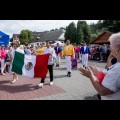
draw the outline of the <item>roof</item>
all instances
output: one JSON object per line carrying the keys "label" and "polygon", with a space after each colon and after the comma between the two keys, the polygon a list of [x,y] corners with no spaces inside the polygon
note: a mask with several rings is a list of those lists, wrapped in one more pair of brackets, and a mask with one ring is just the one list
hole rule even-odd
{"label": "roof", "polygon": [[113,34],[110,32],[104,31],[106,32],[104,32],[97,37],[96,39],[91,42],[91,44],[102,44],[109,43],[109,41],[108,41],[110,36]]}
{"label": "roof", "polygon": [[5,32],[0,31],[0,36],[10,36],[4,33]]}
{"label": "roof", "polygon": [[47,32],[43,32],[38,35],[35,35],[34,33],[34,37],[33,40],[29,43],[38,42],[43,42],[50,41],[54,41],[61,40],[59,38],[65,31],[61,29],[59,30],[58,30]]}
{"label": "roof", "polygon": [[21,34],[13,34],[13,37],[17,36],[17,37]]}

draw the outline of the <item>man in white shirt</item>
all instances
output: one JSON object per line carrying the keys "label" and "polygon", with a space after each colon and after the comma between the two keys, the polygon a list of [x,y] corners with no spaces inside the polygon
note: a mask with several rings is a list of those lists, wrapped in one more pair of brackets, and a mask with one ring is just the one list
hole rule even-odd
{"label": "man in white shirt", "polygon": [[114,92],[114,94],[103,96],[101,96],[101,99],[104,100],[110,100],[108,99],[113,100],[120,100],[120,73],[119,75],[120,71],[120,63],[119,62],[117,63],[116,64],[111,66],[107,73],[107,74],[104,79],[102,83],[103,86]]}
{"label": "man in white shirt", "polygon": [[[48,41],[46,44],[47,48],[44,50],[44,54],[50,54],[48,62],[48,68],[50,76],[50,84],[52,87],[53,83],[53,65],[54,63],[53,58],[56,58],[55,50],[53,48],[52,49],[50,44]],[[40,84],[38,84],[38,88],[39,87],[43,88],[45,80],[45,78],[42,78]]]}
{"label": "man in white shirt", "polygon": [[86,41],[84,41],[84,45],[82,46],[80,50],[80,54],[82,54],[82,63],[84,68],[85,66],[85,70],[87,68],[88,64],[88,57],[91,53],[90,54],[90,50],[86,43]]}

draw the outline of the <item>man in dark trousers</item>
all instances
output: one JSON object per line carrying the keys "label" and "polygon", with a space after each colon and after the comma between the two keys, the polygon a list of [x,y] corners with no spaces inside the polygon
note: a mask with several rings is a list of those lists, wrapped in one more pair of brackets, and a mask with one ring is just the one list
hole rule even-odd
{"label": "man in dark trousers", "polygon": [[56,67],[59,67],[60,59],[60,54],[62,50],[58,42],[57,45],[54,49],[56,54]]}
{"label": "man in dark trousers", "polygon": [[[51,49],[51,46],[49,42],[46,43],[47,48],[44,50],[44,54],[49,54],[48,66],[48,70],[50,75],[50,86],[54,85],[53,84],[53,65],[54,63],[53,58],[56,58],[55,51],[52,47]],[[40,84],[38,84],[38,88],[39,87],[43,88],[45,80],[45,78],[42,78]]]}

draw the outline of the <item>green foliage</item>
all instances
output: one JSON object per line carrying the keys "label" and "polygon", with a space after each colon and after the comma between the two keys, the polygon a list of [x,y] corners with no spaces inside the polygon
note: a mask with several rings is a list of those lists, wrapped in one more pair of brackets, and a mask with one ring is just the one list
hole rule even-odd
{"label": "green foliage", "polygon": [[103,23],[102,23],[105,29],[106,29],[111,32],[115,33],[120,32],[120,20],[103,20]]}
{"label": "green foliage", "polygon": [[90,38],[91,34],[90,27],[87,23],[86,21],[82,21],[83,34],[84,35],[83,38],[87,43],[90,43]]}
{"label": "green foliage", "polygon": [[90,42],[91,42],[96,38],[97,38],[98,35],[96,34],[91,34]]}
{"label": "green foliage", "polygon": [[32,33],[30,30],[22,30],[20,34],[20,42],[21,44],[25,44],[25,45],[29,43],[33,38]]}
{"label": "green foliage", "polygon": [[76,26],[74,22],[71,23],[66,27],[65,40],[70,39],[72,43],[76,43],[77,37],[77,31]]}
{"label": "green foliage", "polygon": [[78,21],[77,26],[77,39],[76,43],[79,44],[83,42],[83,32],[82,25],[81,21]]}

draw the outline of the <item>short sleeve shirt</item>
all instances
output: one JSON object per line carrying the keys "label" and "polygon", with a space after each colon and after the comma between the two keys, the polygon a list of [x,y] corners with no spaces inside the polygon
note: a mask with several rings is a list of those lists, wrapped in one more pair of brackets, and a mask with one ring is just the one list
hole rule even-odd
{"label": "short sleeve shirt", "polygon": [[110,90],[114,92],[114,94],[106,96],[102,96],[103,99],[110,99],[108,100],[116,99],[120,99],[120,64],[118,61],[116,64],[111,66],[110,68],[111,68],[107,73],[103,81],[102,80],[102,85]]}

